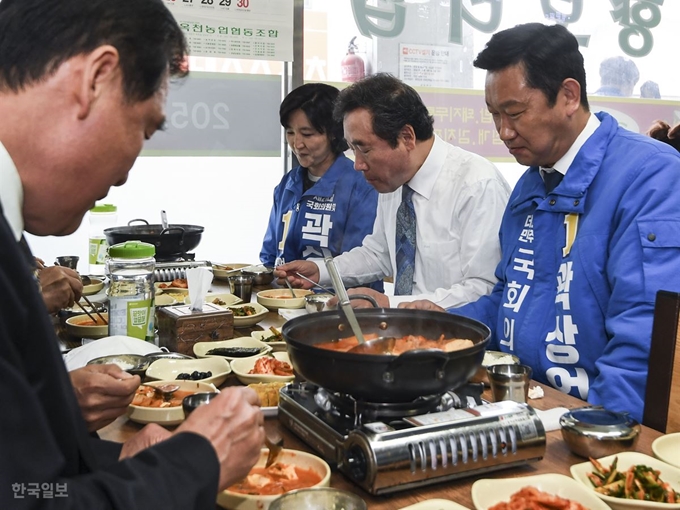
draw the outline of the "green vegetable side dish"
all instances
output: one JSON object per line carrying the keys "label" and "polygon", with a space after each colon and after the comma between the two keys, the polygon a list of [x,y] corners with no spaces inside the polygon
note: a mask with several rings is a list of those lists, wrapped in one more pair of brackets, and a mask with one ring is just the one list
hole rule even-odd
{"label": "green vegetable side dish", "polygon": [[273,326],[269,328],[269,330],[272,334],[268,336],[262,338],[261,341],[266,343],[273,342],[283,342],[284,340],[282,333]]}
{"label": "green vegetable side dish", "polygon": [[244,306],[240,307],[230,307],[235,317],[242,317],[256,315],[257,313],[255,308],[251,306]]}
{"label": "green vegetable side dish", "polygon": [[631,466],[626,472],[617,471],[617,456],[608,468],[603,466],[594,458],[589,459],[596,471],[586,474],[597,492],[604,495],[618,498],[639,500],[655,502],[676,503],[680,502],[680,493],[675,491],[669,484],[660,478],[660,472],[644,465]]}

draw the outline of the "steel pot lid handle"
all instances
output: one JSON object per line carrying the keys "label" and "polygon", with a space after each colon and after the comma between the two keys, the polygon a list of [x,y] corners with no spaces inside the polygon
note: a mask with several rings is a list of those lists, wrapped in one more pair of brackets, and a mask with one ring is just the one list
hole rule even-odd
{"label": "steel pot lid handle", "polygon": [[374,308],[379,308],[379,306],[377,302],[372,296],[361,294],[356,294],[348,297],[349,300],[366,300],[370,302]]}
{"label": "steel pot lid handle", "polygon": [[170,235],[174,231],[179,231],[179,237],[178,246],[180,247],[184,246],[184,236],[185,232],[184,228],[175,226],[176,227],[171,227],[163,229],[159,235],[159,239],[158,244],[162,243],[162,235]]}
{"label": "steel pot lid handle", "polygon": [[147,220],[143,219],[133,219],[128,222],[128,226],[133,226],[132,224],[136,222],[140,222],[148,226],[149,224]]}

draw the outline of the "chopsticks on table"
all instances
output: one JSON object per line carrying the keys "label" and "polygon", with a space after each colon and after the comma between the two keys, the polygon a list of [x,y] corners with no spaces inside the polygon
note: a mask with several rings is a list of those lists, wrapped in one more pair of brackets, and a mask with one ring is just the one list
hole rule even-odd
{"label": "chopsticks on table", "polygon": [[[101,314],[85,295],[80,296],[82,297],[89,306],[97,315],[103,322],[104,324],[108,324],[108,322]],[[95,325],[97,323],[97,319],[96,319],[81,305],[79,301],[77,301],[78,306],[95,322]]]}

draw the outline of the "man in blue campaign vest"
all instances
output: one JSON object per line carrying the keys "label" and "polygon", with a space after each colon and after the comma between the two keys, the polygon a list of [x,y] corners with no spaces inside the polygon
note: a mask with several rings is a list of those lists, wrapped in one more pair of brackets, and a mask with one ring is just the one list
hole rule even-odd
{"label": "man in blue campaign vest", "polygon": [[[493,330],[491,347],[518,355],[523,363],[532,366],[534,378],[572,395],[614,411],[628,411],[637,421],[642,418],[656,292],[661,289],[680,292],[680,155],[670,146],[624,129],[607,113],[590,114],[586,93],[585,70],[575,37],[560,25],[525,24],[495,34],[475,61],[475,66],[487,70],[485,97],[500,136],[518,162],[530,166],[513,189],[500,230],[502,256],[496,272],[499,281],[491,295],[450,311],[481,320]],[[556,171],[564,177],[551,192],[547,185]],[[424,300],[410,305],[415,308],[441,309]]]}

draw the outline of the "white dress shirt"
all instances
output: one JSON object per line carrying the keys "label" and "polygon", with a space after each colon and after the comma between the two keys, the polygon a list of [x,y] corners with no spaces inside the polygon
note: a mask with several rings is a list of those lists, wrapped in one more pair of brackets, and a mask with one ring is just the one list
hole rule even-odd
{"label": "white dress shirt", "polygon": [[23,188],[15,165],[5,148],[0,142],[0,201],[3,213],[17,241],[21,239],[24,225],[22,216],[23,196]]}
{"label": "white dress shirt", "polygon": [[581,148],[592,134],[597,130],[601,122],[595,115],[591,113],[588,119],[587,124],[569,149],[551,168],[540,167],[539,170],[541,176],[545,181],[545,174],[551,171],[555,171],[560,173],[564,176]]}
{"label": "white dress shirt", "polygon": [[[500,259],[500,249],[498,232],[510,191],[508,184],[494,165],[484,158],[452,145],[435,136],[433,147],[424,163],[408,184],[414,190],[413,199],[417,222],[414,284],[411,296],[389,296],[390,306],[396,307],[398,303],[427,298],[444,308],[463,305],[489,293],[496,282],[495,269]],[[397,274],[395,242],[397,210],[401,202],[401,187],[393,192],[380,195],[373,232],[365,238],[362,245],[335,258],[338,270],[347,286],[356,286]],[[331,283],[323,261],[315,260],[320,272],[320,283],[325,286]]]}

